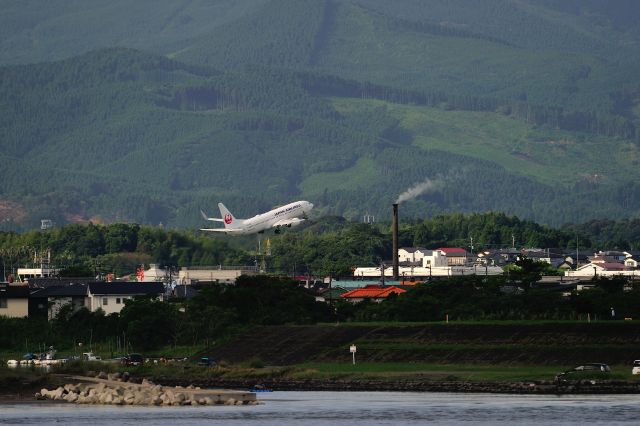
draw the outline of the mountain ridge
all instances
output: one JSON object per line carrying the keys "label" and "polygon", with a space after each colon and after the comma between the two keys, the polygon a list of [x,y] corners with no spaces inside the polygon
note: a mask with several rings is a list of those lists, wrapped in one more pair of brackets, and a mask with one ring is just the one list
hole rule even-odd
{"label": "mountain ridge", "polygon": [[[564,7],[551,0],[494,0],[462,10],[462,3],[430,0],[425,4],[404,0],[393,6],[374,0],[337,0],[298,2],[286,0],[240,2],[239,6],[223,0],[216,4],[221,15],[208,27],[199,19],[190,32],[165,45],[164,54],[127,47],[104,48],[54,62],[0,66],[0,130],[7,136],[0,141],[0,160],[5,166],[5,178],[0,184],[0,200],[22,206],[28,216],[0,216],[0,227],[16,230],[36,226],[44,216],[62,223],[99,217],[105,222],[126,221],[196,227],[199,223],[197,211],[223,200],[238,215],[250,215],[296,198],[312,198],[319,214],[338,214],[356,220],[365,213],[381,215],[400,192],[427,179],[442,182],[435,190],[422,194],[402,209],[411,218],[446,212],[498,210],[555,225],[597,218],[631,218],[640,212],[640,194],[636,170],[640,155],[640,85],[637,62],[623,53],[634,50],[640,37],[619,12],[603,10],[599,0]],[[627,48],[612,53],[601,47],[589,52],[590,39],[576,47],[579,38],[567,36],[566,49],[548,34],[509,39],[511,19],[522,24],[523,35],[565,20],[565,34],[605,34],[603,47],[627,43]],[[162,2],[156,8],[166,31],[189,14],[207,6],[199,1],[174,5]],[[98,0],[83,5],[91,16],[101,9],[108,20],[120,15],[105,12]],[[103,40],[99,27],[86,43]],[[473,26],[468,17],[475,14],[481,18]],[[491,11],[501,10],[492,22],[488,17]],[[628,6],[632,17],[640,8]],[[60,28],[52,36],[67,34]],[[601,24],[590,30],[593,19]]]}

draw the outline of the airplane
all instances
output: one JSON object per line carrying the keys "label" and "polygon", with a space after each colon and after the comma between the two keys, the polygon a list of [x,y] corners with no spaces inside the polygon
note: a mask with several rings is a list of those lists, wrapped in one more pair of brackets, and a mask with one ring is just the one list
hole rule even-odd
{"label": "airplane", "polygon": [[258,215],[248,219],[237,219],[231,213],[222,203],[218,203],[221,218],[213,218],[209,217],[201,209],[201,214],[204,220],[224,223],[224,228],[201,228],[200,231],[217,232],[221,232],[230,235],[245,235],[257,233],[262,233],[266,230],[272,228],[276,228],[275,232],[278,233],[282,227],[294,227],[300,225],[306,218],[306,214],[313,208],[313,204],[307,201],[297,201]]}

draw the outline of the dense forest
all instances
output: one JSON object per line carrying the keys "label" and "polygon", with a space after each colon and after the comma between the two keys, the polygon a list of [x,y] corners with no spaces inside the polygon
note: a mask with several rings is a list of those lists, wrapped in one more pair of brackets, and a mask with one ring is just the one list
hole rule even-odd
{"label": "dense forest", "polygon": [[[402,207],[405,218],[434,217],[441,214],[498,211],[554,226],[606,220],[632,219],[640,213],[639,165],[640,161],[640,49],[640,6],[634,1],[489,0],[472,4],[461,0],[346,0],[140,1],[132,8],[119,1],[90,0],[71,4],[58,0],[46,4],[7,4],[0,19],[0,161],[4,173],[0,183],[0,231],[24,231],[37,227],[44,218],[59,224],[132,222],[174,228],[199,227],[199,209],[211,210],[221,200],[239,217],[246,217],[299,198],[315,203],[315,218],[336,214],[355,221],[367,214],[386,219],[390,204],[405,190],[426,180],[435,184]],[[630,244],[627,236],[611,231],[611,243]]]}

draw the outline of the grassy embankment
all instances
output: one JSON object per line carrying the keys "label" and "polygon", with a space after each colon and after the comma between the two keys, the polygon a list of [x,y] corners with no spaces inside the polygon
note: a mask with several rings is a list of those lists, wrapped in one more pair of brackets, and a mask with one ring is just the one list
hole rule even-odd
{"label": "grassy embankment", "polygon": [[[199,346],[169,347],[146,353],[145,357],[167,356],[191,360],[166,364],[149,364],[139,367],[125,367],[117,363],[90,363],[74,362],[53,371],[65,374],[85,374],[91,371],[129,371],[135,376],[191,381],[282,379],[289,380],[401,381],[518,382],[522,381],[551,380],[558,373],[588,362],[603,362],[611,365],[611,373],[572,374],[570,379],[638,380],[631,373],[631,359],[640,358],[640,345],[636,339],[638,326],[634,322],[522,321],[491,321],[487,322],[425,323],[372,323],[322,324],[315,326],[280,326],[255,328],[216,345],[213,351]],[[214,367],[201,367],[194,362],[202,355],[209,355],[219,363]],[[349,344],[357,344],[356,365],[352,365]],[[98,349],[94,344],[94,351],[104,356]]]}

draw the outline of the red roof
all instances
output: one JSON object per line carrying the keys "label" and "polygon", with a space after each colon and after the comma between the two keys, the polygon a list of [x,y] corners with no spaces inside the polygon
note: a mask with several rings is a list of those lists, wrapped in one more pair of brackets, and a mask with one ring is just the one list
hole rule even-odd
{"label": "red roof", "polygon": [[441,248],[436,249],[442,251],[446,254],[465,254],[467,253],[465,249],[464,248],[450,247],[445,247]]}
{"label": "red roof", "polygon": [[620,263],[598,263],[597,265],[605,269],[606,270],[621,270],[625,269],[625,265]]}
{"label": "red roof", "polygon": [[355,289],[346,293],[342,294],[341,297],[346,298],[376,298],[374,299],[387,298],[391,293],[400,294],[407,291],[396,286],[386,287],[370,285],[363,288]]}

